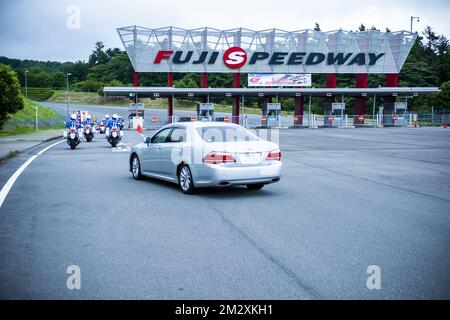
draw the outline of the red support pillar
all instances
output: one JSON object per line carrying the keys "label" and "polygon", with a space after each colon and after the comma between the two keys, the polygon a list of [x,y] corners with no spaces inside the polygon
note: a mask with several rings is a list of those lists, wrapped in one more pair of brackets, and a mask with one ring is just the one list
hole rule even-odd
{"label": "red support pillar", "polygon": [[[357,125],[363,125],[364,123],[364,117],[362,121],[358,118],[361,116],[365,117],[364,116],[366,111],[366,98],[365,96],[355,97],[355,105],[354,110],[355,108],[354,117],[354,124]],[[368,74],[362,73],[356,75],[356,88],[367,88]]]}
{"label": "red support pillar", "polygon": [[326,74],[326,88],[336,88],[337,82],[337,75],[335,74]]}
{"label": "red support pillar", "polygon": [[387,87],[398,87],[398,83],[399,75],[397,74],[386,74],[386,78],[385,85]]}
{"label": "red support pillar", "polygon": [[[396,97],[392,96],[385,96],[387,97],[383,97],[384,102],[383,115],[383,126],[392,126],[396,123],[394,123],[393,115],[395,111],[394,109],[394,105],[396,101]],[[399,75],[397,74],[386,74],[385,85],[387,87],[398,87],[398,83]]]}
{"label": "red support pillar", "polygon": [[[240,108],[240,96],[235,96],[234,99],[232,110],[232,122],[236,124],[239,124]],[[240,73],[234,73],[233,76],[233,87],[236,88],[240,88]]]}
{"label": "red support pillar", "polygon": [[[324,106],[324,125],[330,125],[330,127],[333,123],[334,122],[327,117],[332,114],[332,104],[335,100],[336,99],[332,96],[330,97],[325,98]],[[326,74],[326,88],[336,88],[337,82],[337,75],[334,73],[330,74]]]}
{"label": "red support pillar", "polygon": [[[168,99],[168,122],[170,123],[172,122],[173,112],[173,96],[169,96]],[[173,87],[173,74],[172,72],[168,72],[167,74],[168,82],[168,87]]]}
{"label": "red support pillar", "polygon": [[[207,88],[207,73],[205,72],[204,71],[201,75],[201,88]],[[206,98],[208,97],[203,97],[203,103],[206,103],[208,99]]]}
{"label": "red support pillar", "polygon": [[139,82],[138,81],[138,72],[134,72],[134,87],[138,87]]}
{"label": "red support pillar", "polygon": [[304,105],[304,96],[299,96],[301,97],[295,97],[294,119],[294,125],[299,125],[299,126],[303,125],[303,121]]}

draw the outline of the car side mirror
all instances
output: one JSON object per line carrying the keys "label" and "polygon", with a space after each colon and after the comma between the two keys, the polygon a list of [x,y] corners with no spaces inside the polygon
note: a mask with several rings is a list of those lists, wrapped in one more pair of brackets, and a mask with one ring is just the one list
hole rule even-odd
{"label": "car side mirror", "polygon": [[145,142],[147,145],[151,144],[151,137],[147,137],[145,141]]}

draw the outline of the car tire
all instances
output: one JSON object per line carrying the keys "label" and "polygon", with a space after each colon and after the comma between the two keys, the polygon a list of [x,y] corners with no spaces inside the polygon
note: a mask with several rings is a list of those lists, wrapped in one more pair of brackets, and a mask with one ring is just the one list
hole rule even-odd
{"label": "car tire", "polygon": [[131,171],[132,175],[135,180],[142,180],[143,177],[141,171],[140,162],[138,157],[135,153],[132,157],[131,162]]}
{"label": "car tire", "polygon": [[178,178],[179,185],[182,192],[186,194],[194,194],[196,191],[193,180],[191,171],[188,165],[184,164],[183,164],[180,169],[179,171]]}
{"label": "car tire", "polygon": [[247,185],[246,185],[249,190],[259,190],[263,188],[264,186],[264,184],[249,184]]}

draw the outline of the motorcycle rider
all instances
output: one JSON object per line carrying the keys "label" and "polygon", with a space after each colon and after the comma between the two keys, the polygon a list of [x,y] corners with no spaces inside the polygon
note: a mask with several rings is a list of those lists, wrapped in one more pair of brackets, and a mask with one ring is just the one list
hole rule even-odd
{"label": "motorcycle rider", "polygon": [[113,114],[112,118],[109,120],[106,126],[111,129],[113,127],[119,127],[121,130],[118,119],[118,115],[117,114]]}
{"label": "motorcycle rider", "polygon": [[92,127],[92,119],[91,115],[87,115],[86,118],[87,119],[83,121],[83,126],[84,126],[88,125]]}
{"label": "motorcycle rider", "polygon": [[124,125],[124,121],[123,117],[119,116],[118,119],[118,125],[121,131],[123,129]]}
{"label": "motorcycle rider", "polygon": [[76,129],[80,129],[81,127],[81,125],[77,119],[77,115],[74,113],[73,115],[72,113],[70,120],[66,123],[66,127],[69,128],[75,127]]}
{"label": "motorcycle rider", "polygon": [[101,124],[102,123],[106,125],[108,123],[109,119],[110,118],[108,114],[105,114],[104,118],[101,120]]}

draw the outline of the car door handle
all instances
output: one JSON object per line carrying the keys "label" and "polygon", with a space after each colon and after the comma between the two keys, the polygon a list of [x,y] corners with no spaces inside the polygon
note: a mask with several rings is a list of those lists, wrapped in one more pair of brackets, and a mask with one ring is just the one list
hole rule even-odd
{"label": "car door handle", "polygon": [[160,146],[159,144],[156,148],[157,150],[161,150],[162,148],[161,144]]}

